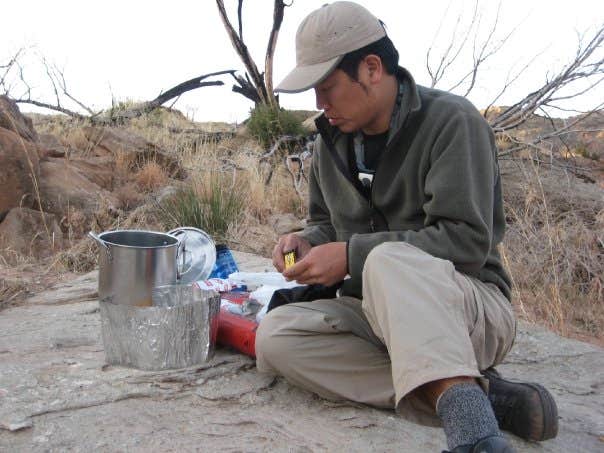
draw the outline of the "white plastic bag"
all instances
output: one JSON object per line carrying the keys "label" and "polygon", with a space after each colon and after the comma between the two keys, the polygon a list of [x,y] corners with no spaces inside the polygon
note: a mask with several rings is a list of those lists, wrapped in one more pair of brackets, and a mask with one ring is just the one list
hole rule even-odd
{"label": "white plastic bag", "polygon": [[275,287],[276,289],[283,288],[291,288],[301,285],[294,281],[287,281],[280,272],[236,272],[229,275],[228,280],[233,284],[237,286],[247,286],[248,291],[252,291],[264,285]]}

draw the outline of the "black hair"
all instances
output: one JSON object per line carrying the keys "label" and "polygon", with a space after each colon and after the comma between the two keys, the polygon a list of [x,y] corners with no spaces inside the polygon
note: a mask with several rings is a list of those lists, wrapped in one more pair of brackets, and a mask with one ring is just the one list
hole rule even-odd
{"label": "black hair", "polygon": [[361,61],[367,56],[372,54],[378,56],[381,60],[386,72],[393,76],[398,66],[399,55],[397,50],[387,35],[382,38],[366,46],[351,52],[345,55],[337,67],[346,73],[353,80],[358,81],[358,68]]}

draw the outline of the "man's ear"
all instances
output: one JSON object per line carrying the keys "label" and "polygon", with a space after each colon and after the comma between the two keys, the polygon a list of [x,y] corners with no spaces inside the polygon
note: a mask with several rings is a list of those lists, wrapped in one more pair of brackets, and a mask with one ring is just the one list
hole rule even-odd
{"label": "man's ear", "polygon": [[383,67],[381,59],[377,55],[371,54],[366,56],[364,60],[366,65],[367,65],[367,69],[369,76],[371,82],[376,83],[382,79],[383,75]]}

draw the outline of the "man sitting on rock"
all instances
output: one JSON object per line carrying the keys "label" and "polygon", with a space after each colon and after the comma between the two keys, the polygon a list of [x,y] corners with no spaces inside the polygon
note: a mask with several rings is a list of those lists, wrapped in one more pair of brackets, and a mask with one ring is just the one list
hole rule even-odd
{"label": "man sitting on rock", "polygon": [[[398,55],[381,22],[366,9],[352,2],[336,2],[313,11],[300,25],[296,37],[297,65],[276,90],[295,93],[314,88],[317,107],[325,113],[316,121],[320,136],[316,142],[309,184],[309,223],[302,233],[283,236],[273,251],[273,262],[286,278],[305,284],[333,285],[343,281],[336,298],[286,304],[268,313],[259,326],[256,341],[258,370],[281,374],[289,381],[331,400],[347,399],[384,408],[394,408],[407,418],[444,427],[449,449],[454,452],[509,452],[513,450],[498,429],[506,429],[525,439],[544,440],[557,435],[557,411],[552,396],[540,385],[503,381],[492,367],[500,363],[512,347],[516,325],[510,301],[510,282],[496,247],[502,240],[505,224],[493,132],[477,110],[465,99],[443,91],[417,86],[408,71],[398,65]],[[284,271],[284,253],[295,250],[298,262]]]}

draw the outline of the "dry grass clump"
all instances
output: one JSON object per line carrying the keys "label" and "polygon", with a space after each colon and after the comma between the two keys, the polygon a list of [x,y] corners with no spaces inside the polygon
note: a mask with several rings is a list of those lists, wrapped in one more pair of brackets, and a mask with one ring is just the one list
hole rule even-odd
{"label": "dry grass clump", "polygon": [[117,189],[114,193],[117,199],[119,204],[119,208],[125,210],[129,210],[139,206],[144,199],[144,194],[142,194],[138,187],[136,183],[127,183]]}
{"label": "dry grass clump", "polygon": [[25,264],[29,264],[35,262],[35,256],[34,258],[33,253],[29,256],[25,255],[18,251],[4,244],[0,243],[0,264],[7,266],[17,266]]}
{"label": "dry grass clump", "polygon": [[157,203],[151,204],[143,204],[130,212],[123,218],[118,218],[111,227],[111,229],[135,229],[157,231],[163,231],[163,227],[159,218],[157,207]]}
{"label": "dry grass clump", "polygon": [[81,127],[67,128],[61,135],[63,136],[63,140],[72,148],[80,151],[81,155],[85,156],[89,154],[92,149],[94,148],[95,144],[90,142],[84,131]]}
{"label": "dry grass clump", "polygon": [[75,245],[68,249],[59,253],[57,257],[56,263],[61,265],[67,270],[77,273],[83,273],[92,271],[97,265],[99,252],[98,247],[90,237],[82,237]]}
{"label": "dry grass clump", "polygon": [[0,277],[0,311],[12,305],[16,301],[23,295],[27,293],[27,288],[23,281],[11,280],[6,278]]}
{"label": "dry grass clump", "polygon": [[207,141],[206,134],[217,132],[234,132],[233,126],[229,124],[220,122],[212,122],[200,123],[191,121],[181,113],[177,111],[164,108],[160,108],[146,115],[130,120],[125,128],[150,141],[171,153],[180,155],[184,151],[195,146],[196,143]]}
{"label": "dry grass clump", "polygon": [[68,206],[66,215],[60,220],[60,226],[62,231],[66,233],[69,244],[73,244],[73,241],[85,234],[90,230],[90,218],[83,212],[70,206]]}
{"label": "dry grass clump", "polygon": [[143,165],[141,169],[135,174],[136,185],[141,189],[147,192],[152,191],[164,186],[168,179],[164,169],[156,162],[150,161]]}
{"label": "dry grass clump", "polygon": [[278,236],[272,227],[255,216],[245,213],[243,220],[229,228],[226,244],[234,249],[267,257],[271,256],[274,246],[278,239]]}
{"label": "dry grass clump", "polygon": [[136,164],[136,155],[133,153],[123,151],[115,153],[115,172],[116,178],[122,181],[126,181],[130,179],[133,175]]}
{"label": "dry grass clump", "polygon": [[238,170],[235,172],[237,183],[245,188],[247,210],[254,216],[265,222],[270,215],[277,213],[291,213],[305,218],[307,201],[307,183],[303,182],[300,196],[294,188],[292,177],[281,159],[259,161],[259,156],[249,153],[242,153],[234,156],[232,160]]}
{"label": "dry grass clump", "polygon": [[245,202],[245,194],[242,187],[232,178],[229,182],[228,174],[206,172],[203,177],[198,177],[190,184],[180,188],[172,195],[167,197],[163,202],[158,205],[158,214],[165,229],[187,226],[195,227],[203,230],[212,236],[217,243],[223,243],[227,240],[229,229],[241,219],[244,212]]}
{"label": "dry grass clump", "polygon": [[604,199],[581,196],[575,179],[552,176],[552,169],[546,173],[534,164],[525,162],[516,167],[516,174],[508,175],[505,196],[505,205],[508,227],[502,250],[504,258],[513,278],[515,306],[521,315],[531,321],[541,323],[564,335],[574,334],[591,336],[604,341]]}

